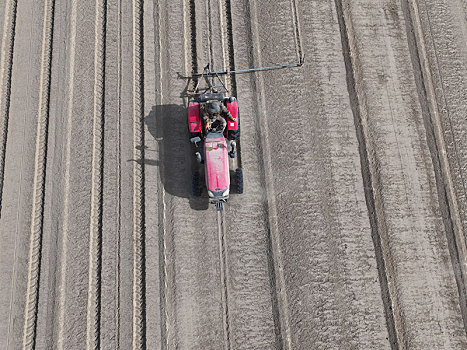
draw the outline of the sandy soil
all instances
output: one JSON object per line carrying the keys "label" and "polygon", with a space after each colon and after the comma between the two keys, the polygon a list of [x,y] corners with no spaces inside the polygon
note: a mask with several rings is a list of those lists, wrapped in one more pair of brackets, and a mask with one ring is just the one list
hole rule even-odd
{"label": "sandy soil", "polygon": [[[462,0],[338,0],[325,2],[244,0],[159,0],[150,1],[4,0],[0,8],[0,348],[117,349],[467,349],[467,248],[466,244],[467,206],[467,121],[465,116],[467,89],[467,6]],[[186,122],[187,92],[194,83],[179,77],[201,71],[208,62],[217,70],[238,69],[295,62],[302,53],[307,58],[303,67],[226,77],[227,86],[240,103],[242,132],[238,161],[245,174],[245,194],[232,196],[222,213],[191,193],[191,153]]]}

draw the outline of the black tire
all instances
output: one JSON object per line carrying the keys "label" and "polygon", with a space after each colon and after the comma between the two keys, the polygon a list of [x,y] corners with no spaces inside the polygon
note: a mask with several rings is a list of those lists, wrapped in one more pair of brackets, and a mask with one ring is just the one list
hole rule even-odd
{"label": "black tire", "polygon": [[198,136],[201,137],[201,134],[198,132],[190,132],[189,134],[189,138],[191,139]]}
{"label": "black tire", "polygon": [[229,130],[228,133],[228,139],[231,140],[239,140],[240,138],[240,110],[238,107],[238,116],[237,114],[238,122],[238,126],[237,130]]}
{"label": "black tire", "polygon": [[242,169],[241,168],[237,168],[236,171],[237,193],[239,194],[242,194],[244,190],[243,173]]}
{"label": "black tire", "polygon": [[201,195],[200,175],[201,174],[197,171],[194,171],[192,175],[192,192],[193,196],[198,197],[202,196]]}
{"label": "black tire", "polygon": [[228,135],[228,139],[232,141],[237,140],[239,140],[240,136],[240,130],[229,130]]}

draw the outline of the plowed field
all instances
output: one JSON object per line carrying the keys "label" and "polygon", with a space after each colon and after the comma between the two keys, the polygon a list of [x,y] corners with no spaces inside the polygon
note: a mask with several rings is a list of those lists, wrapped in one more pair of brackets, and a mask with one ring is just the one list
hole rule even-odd
{"label": "plowed field", "polygon": [[[327,1],[267,0],[2,0],[0,10],[0,349],[467,349],[467,3],[462,0],[333,0]],[[219,71],[252,68],[297,62],[304,54],[306,63],[300,67],[224,76],[227,87],[240,104],[242,133],[238,161],[246,178],[244,195],[232,194],[222,213],[209,204],[205,192],[201,198],[192,196],[191,181],[192,152],[187,125],[188,94],[195,82],[182,77],[201,72],[206,64]]]}

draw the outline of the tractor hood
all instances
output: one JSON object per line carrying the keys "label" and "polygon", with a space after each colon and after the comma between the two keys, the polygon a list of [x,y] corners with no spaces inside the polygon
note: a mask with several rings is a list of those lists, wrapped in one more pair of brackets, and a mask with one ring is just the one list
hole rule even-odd
{"label": "tractor hood", "polygon": [[206,137],[204,145],[205,161],[205,173],[207,190],[211,198],[216,197],[228,197],[230,185],[229,160],[226,140],[225,139],[222,133],[209,133]]}

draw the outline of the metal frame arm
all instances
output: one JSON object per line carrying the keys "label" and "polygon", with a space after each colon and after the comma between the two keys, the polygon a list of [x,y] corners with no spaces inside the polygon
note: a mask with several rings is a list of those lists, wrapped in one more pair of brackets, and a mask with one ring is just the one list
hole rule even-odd
{"label": "metal frame arm", "polygon": [[303,55],[298,62],[288,64],[278,65],[266,67],[262,67],[247,69],[233,70],[219,71],[213,72],[209,71],[209,65],[206,66],[203,73],[197,73],[190,76],[182,76],[187,79],[190,78],[206,76],[214,76],[232,74],[238,74],[254,72],[259,71],[263,71],[279,69],[295,67],[299,67],[303,65],[305,57]]}

